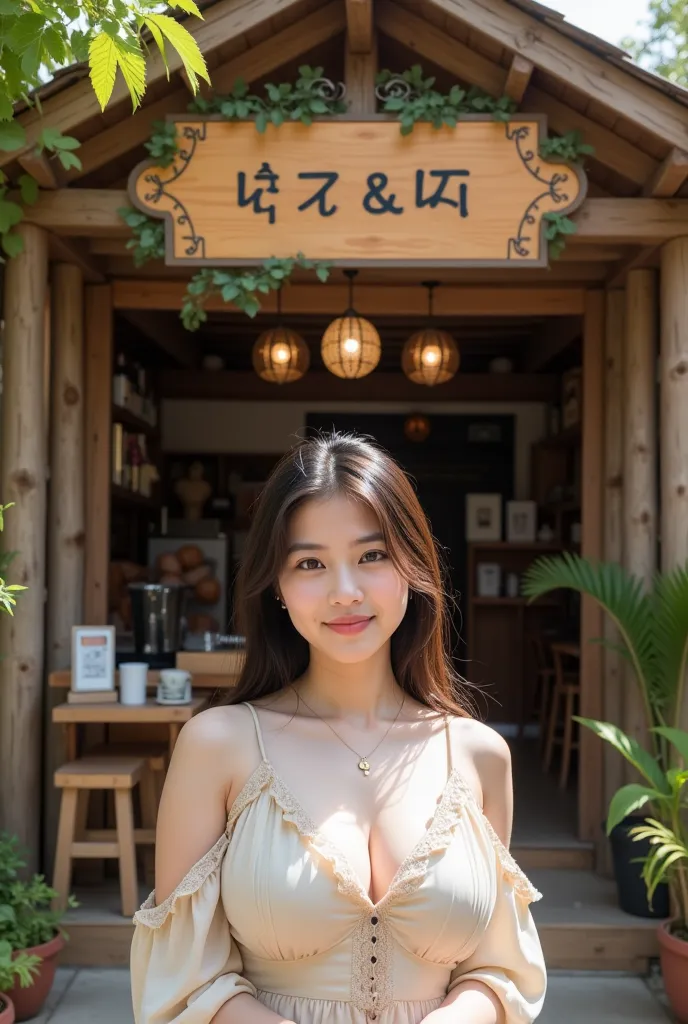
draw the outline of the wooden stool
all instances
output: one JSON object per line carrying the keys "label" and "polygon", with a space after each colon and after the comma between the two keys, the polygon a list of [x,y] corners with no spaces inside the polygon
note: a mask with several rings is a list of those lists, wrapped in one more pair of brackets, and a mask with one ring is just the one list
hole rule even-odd
{"label": "wooden stool", "polygon": [[139,783],[139,790],[142,830],[136,830],[136,835],[150,833],[151,837],[149,841],[137,837],[137,845],[144,844],[143,859],[143,867],[147,885],[154,885],[155,834],[158,809],[168,764],[168,743],[140,741],[142,742],[120,742],[99,744],[86,752],[86,756],[107,757],[142,757],[146,763],[146,769]]}
{"label": "wooden stool", "polygon": [[[569,656],[566,652],[561,651],[556,643],[551,646],[554,664],[555,681],[549,720],[548,734],[543,766],[546,773],[549,771],[555,744],[562,746],[562,759],[559,783],[559,789],[565,789],[568,781],[572,750],[579,750],[579,742],[573,740],[573,718],[576,702],[580,697],[580,682],[577,674],[563,671],[563,658]],[[560,720],[559,713],[561,702],[564,706],[563,723],[563,736],[556,736],[557,726]]]}
{"label": "wooden stool", "polygon": [[[148,830],[134,830],[132,791],[146,773],[146,761],[140,757],[86,757],[63,765],[54,773],[55,786],[63,790],[61,801],[53,881],[53,885],[59,895],[53,902],[53,909],[65,910],[71,883],[72,863],[75,858],[115,858],[119,860],[122,915],[132,917],[138,908],[139,899],[135,849],[136,842],[152,841]],[[113,790],[115,798],[116,830],[86,830],[89,794],[93,790]]]}

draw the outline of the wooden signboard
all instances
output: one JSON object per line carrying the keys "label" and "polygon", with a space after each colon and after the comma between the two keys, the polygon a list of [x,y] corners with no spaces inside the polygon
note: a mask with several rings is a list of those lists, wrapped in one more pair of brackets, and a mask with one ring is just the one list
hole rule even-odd
{"label": "wooden signboard", "polygon": [[545,118],[531,115],[504,124],[478,115],[462,120],[456,128],[433,129],[429,124],[417,124],[410,136],[401,136],[398,122],[382,119],[365,121],[321,120],[308,127],[294,122],[259,133],[254,123],[175,117],[179,150],[173,164],[164,169],[147,160],[132,171],[129,186],[133,203],[146,214],[166,219],[166,262],[170,265],[248,265],[272,256],[289,257],[300,251],[311,259],[328,260],[342,266],[547,266],[544,214],[568,214],[583,202],[586,184],[582,170],[569,164],[545,162],[538,154],[539,140],[546,135]]}

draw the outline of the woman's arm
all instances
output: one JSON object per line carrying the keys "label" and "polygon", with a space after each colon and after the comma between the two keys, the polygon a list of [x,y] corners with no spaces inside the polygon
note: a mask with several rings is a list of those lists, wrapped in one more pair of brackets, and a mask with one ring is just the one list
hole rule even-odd
{"label": "woman's arm", "polygon": [[[167,936],[163,926],[155,933],[156,948],[139,970],[143,971],[142,988],[146,990],[137,1019],[143,1024],[168,1024],[178,1019],[180,1009],[189,1024],[294,1024],[266,1007],[246,989],[256,990],[242,976],[241,957],[229,930],[219,896],[219,881],[212,879],[214,908],[209,906],[209,897],[191,920],[195,927],[194,932]],[[158,906],[171,896],[183,878],[219,840],[226,828],[228,801],[232,792],[242,726],[239,712],[230,706],[208,710],[189,721],[182,729],[171,760],[160,803],[156,834],[155,902]],[[226,958],[217,976],[198,980],[198,992],[179,979],[184,966],[173,960],[181,945],[188,943],[188,961]],[[183,908],[178,904],[169,925],[183,928]],[[140,951],[148,950],[150,936],[141,936]],[[181,990],[171,999],[167,996],[176,986]],[[198,943],[198,950],[191,952],[192,942]],[[211,999],[211,991],[217,991],[219,998]],[[233,993],[229,999],[223,993],[229,989]]]}
{"label": "woman's arm", "polygon": [[[495,731],[479,722],[463,723],[462,747],[472,759],[481,786],[483,811],[504,846],[509,847],[513,816],[513,786],[510,749],[505,740]],[[425,1018],[424,1024],[507,1024],[507,1016],[503,1001],[487,983],[472,977],[455,984],[440,1007]],[[503,939],[505,951],[509,942],[508,929],[505,928]],[[489,972],[494,970],[488,954],[485,966]],[[514,968],[520,952],[514,947]],[[495,909],[495,922],[498,910],[503,914],[504,906]],[[519,1015],[518,1020],[527,1019]]]}

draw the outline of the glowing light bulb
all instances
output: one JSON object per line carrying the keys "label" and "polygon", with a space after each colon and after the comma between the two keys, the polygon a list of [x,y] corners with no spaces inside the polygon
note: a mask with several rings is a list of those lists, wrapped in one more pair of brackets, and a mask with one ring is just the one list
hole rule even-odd
{"label": "glowing light bulb", "polygon": [[354,354],[358,352],[360,348],[360,343],[358,339],[350,337],[346,339],[343,343],[343,348],[347,354]]}
{"label": "glowing light bulb", "polygon": [[423,348],[421,355],[421,362],[426,366],[435,366],[440,362],[441,354],[439,347],[435,345],[431,345]]}
{"label": "glowing light bulb", "polygon": [[285,363],[289,361],[290,357],[290,350],[288,346],[282,343],[278,343],[272,347],[271,356],[273,361],[277,363]]}

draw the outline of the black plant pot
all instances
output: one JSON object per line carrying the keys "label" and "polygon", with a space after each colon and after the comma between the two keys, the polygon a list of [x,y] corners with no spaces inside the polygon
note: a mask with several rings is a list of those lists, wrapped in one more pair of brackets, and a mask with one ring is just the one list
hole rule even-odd
{"label": "black plant pot", "polygon": [[641,824],[645,819],[629,816],[617,825],[610,834],[613,862],[620,908],[633,916],[660,920],[668,918],[670,914],[669,890],[667,884],[660,884],[655,891],[652,902],[652,909],[648,905],[646,885],[642,877],[642,864],[633,862],[638,858],[646,856],[650,850],[649,840],[636,841],[629,833],[631,829]]}

